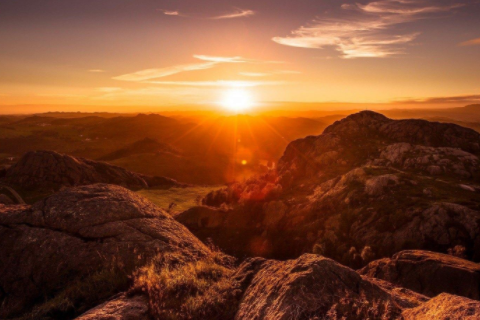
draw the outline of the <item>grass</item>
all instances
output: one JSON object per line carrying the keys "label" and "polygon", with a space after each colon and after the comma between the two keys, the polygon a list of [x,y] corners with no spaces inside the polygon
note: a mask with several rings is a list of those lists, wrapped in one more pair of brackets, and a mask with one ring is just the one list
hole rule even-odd
{"label": "grass", "polygon": [[148,295],[149,302],[149,308],[151,315],[154,319],[171,320],[198,320],[202,319],[221,320],[233,319],[237,310],[241,293],[238,283],[232,279],[233,269],[231,260],[218,251],[213,253],[211,257],[198,261],[184,262],[181,257],[174,256],[160,256],[153,262],[139,270],[134,277],[134,285],[129,293],[142,292]]}
{"label": "grass", "polygon": [[161,189],[145,189],[136,192],[145,197],[161,208],[166,210],[174,215],[182,212],[200,204],[201,199],[210,192],[221,188],[221,186],[194,186],[196,187]]}

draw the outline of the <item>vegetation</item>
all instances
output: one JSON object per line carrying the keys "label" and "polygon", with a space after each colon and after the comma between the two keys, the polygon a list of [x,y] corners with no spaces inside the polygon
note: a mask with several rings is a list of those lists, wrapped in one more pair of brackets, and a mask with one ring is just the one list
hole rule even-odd
{"label": "vegetation", "polygon": [[160,256],[151,263],[138,271],[134,278],[134,285],[130,293],[142,292],[147,294],[149,301],[149,308],[153,318],[166,320],[191,319],[189,320],[201,319],[224,320],[233,319],[237,309],[241,293],[238,284],[232,277],[233,270],[230,259],[218,252],[204,260],[187,262],[175,255]]}
{"label": "vegetation", "polygon": [[200,204],[201,199],[210,192],[211,192],[219,188],[218,186],[214,187],[194,186],[196,187],[162,189],[147,189],[138,191],[137,193],[145,197],[161,208],[166,210],[173,214],[179,213],[189,209]]}

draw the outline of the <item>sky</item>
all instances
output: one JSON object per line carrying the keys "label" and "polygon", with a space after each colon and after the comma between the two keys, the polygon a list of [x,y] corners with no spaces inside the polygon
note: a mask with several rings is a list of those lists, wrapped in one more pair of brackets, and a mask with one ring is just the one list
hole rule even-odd
{"label": "sky", "polygon": [[242,90],[258,109],[270,105],[297,106],[304,102],[310,108],[332,105],[371,104],[372,108],[388,105],[393,107],[460,106],[480,101],[480,2],[476,0],[461,1],[443,0],[391,0],[351,1],[329,0],[248,0],[240,1],[206,0],[0,0],[0,113],[56,111],[146,111],[219,108],[230,90]]}

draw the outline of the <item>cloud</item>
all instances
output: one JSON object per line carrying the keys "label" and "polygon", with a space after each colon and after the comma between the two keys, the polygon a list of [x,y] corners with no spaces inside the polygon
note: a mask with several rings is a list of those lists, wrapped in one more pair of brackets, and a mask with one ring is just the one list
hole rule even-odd
{"label": "cloud", "polygon": [[246,61],[248,60],[238,56],[232,57],[220,57],[216,56],[198,55],[194,55],[194,57],[200,60],[212,62],[221,63],[239,63],[248,62]]}
{"label": "cloud", "polygon": [[199,63],[178,65],[169,67],[148,69],[114,77],[111,79],[125,81],[143,81],[170,76],[176,74],[184,72],[202,70],[210,69],[219,64],[228,63],[284,63],[279,61],[266,61],[242,58],[238,56],[232,57],[225,57],[201,55],[195,55],[192,57],[205,62]]}
{"label": "cloud", "polygon": [[173,66],[164,68],[148,69],[139,71],[132,73],[119,76],[113,78],[114,80],[129,81],[143,81],[151,79],[160,78],[165,77],[183,72],[201,70],[209,69],[216,65],[216,62],[207,62],[205,63],[189,64]]}
{"label": "cloud", "polygon": [[221,15],[217,16],[209,16],[211,17],[192,14],[184,14],[176,10],[169,10],[159,9],[158,11],[162,12],[164,15],[182,17],[188,17],[200,19],[220,20],[227,19],[231,19],[249,17],[255,15],[256,13],[255,11],[251,10],[240,9],[236,8],[235,11]]}
{"label": "cloud", "polygon": [[420,99],[397,100],[395,103],[424,104],[436,104],[459,103],[480,103],[480,95],[472,95],[449,96],[445,97],[432,97]]}
{"label": "cloud", "polygon": [[247,72],[240,72],[239,74],[244,76],[253,77],[261,77],[268,76],[271,74],[269,73],[263,73]]}
{"label": "cloud", "polygon": [[256,14],[256,12],[252,10],[236,9],[234,12],[218,16],[212,17],[210,19],[218,20],[223,19],[227,19],[240,18],[252,16]]}
{"label": "cloud", "polygon": [[178,11],[164,11],[162,12],[166,15],[174,16],[178,16],[180,15]]}
{"label": "cloud", "polygon": [[164,15],[178,17],[188,17],[188,15],[185,15],[176,10],[170,10],[158,9],[158,11],[162,12]]}
{"label": "cloud", "polygon": [[194,57],[200,60],[213,62],[224,63],[249,63],[270,64],[281,64],[286,63],[283,61],[265,60],[261,60],[245,58],[241,57],[242,56],[226,57],[211,56],[203,55],[194,55]]}
{"label": "cloud", "polygon": [[282,81],[240,81],[220,80],[215,81],[151,81],[147,83],[152,84],[171,86],[177,86],[200,87],[249,87],[264,86],[281,85],[286,83]]}
{"label": "cloud", "polygon": [[302,73],[298,71],[288,70],[276,70],[278,71],[264,72],[263,73],[257,72],[240,72],[239,74],[244,76],[253,77],[262,77],[274,75],[279,75],[284,74],[282,75],[295,74],[300,74]]}
{"label": "cloud", "polygon": [[100,69],[91,69],[89,70],[88,71],[88,72],[97,73],[102,73],[107,71]]}
{"label": "cloud", "polygon": [[476,38],[476,39],[469,40],[461,43],[458,45],[463,46],[467,46],[480,45],[480,38]]}
{"label": "cloud", "polygon": [[271,39],[279,44],[296,47],[320,49],[329,46],[334,47],[345,58],[374,57],[387,57],[392,55],[404,53],[403,45],[411,42],[416,39],[419,33],[415,32],[395,34],[396,26],[420,19],[424,19],[437,12],[446,12],[461,5],[442,5],[432,0],[382,0],[370,2],[364,5],[360,4],[343,4],[338,11],[325,16],[318,17],[307,25],[294,30],[290,36],[284,37],[275,37]]}

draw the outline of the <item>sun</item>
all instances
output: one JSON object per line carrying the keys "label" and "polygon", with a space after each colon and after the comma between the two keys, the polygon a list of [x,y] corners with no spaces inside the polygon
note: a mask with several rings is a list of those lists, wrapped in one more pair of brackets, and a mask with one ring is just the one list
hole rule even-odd
{"label": "sun", "polygon": [[254,105],[251,93],[247,90],[243,88],[232,88],[225,91],[222,96],[220,103],[225,109],[238,113],[247,111],[249,109]]}

